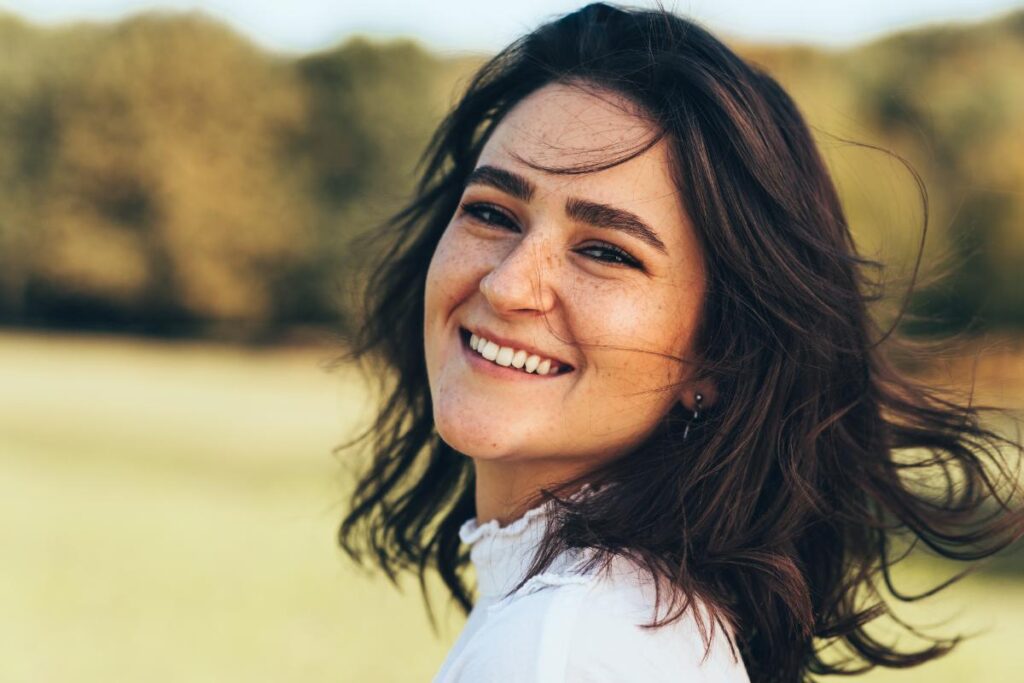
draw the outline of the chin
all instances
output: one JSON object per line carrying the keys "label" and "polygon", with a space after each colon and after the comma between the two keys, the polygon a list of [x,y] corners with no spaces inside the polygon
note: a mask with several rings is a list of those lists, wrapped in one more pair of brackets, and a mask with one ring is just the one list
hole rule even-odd
{"label": "chin", "polygon": [[495,429],[493,422],[481,423],[474,421],[472,416],[463,418],[446,418],[435,414],[435,425],[440,438],[451,447],[457,451],[472,458],[497,459],[512,456],[520,452],[519,446],[504,432],[509,424],[502,425],[502,429]]}

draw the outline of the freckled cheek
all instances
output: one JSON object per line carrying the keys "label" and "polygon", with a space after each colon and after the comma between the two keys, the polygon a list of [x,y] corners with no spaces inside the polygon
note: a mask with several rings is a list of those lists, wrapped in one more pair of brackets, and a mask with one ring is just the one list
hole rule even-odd
{"label": "freckled cheek", "polygon": [[486,273],[486,261],[478,245],[474,241],[462,238],[450,227],[438,243],[428,269],[425,289],[424,312],[424,343],[428,376],[432,383],[449,358],[449,354],[457,352],[457,348],[448,342],[450,337],[452,317],[464,311],[478,289],[480,280]]}
{"label": "freckled cheek", "polygon": [[479,287],[480,279],[486,274],[489,255],[474,241],[460,237],[457,230],[449,228],[438,244],[429,268],[427,286],[429,307],[432,298],[440,306],[451,307],[471,296]]}
{"label": "freckled cheek", "polygon": [[428,374],[433,382],[442,359],[438,356],[445,347],[443,343],[447,321],[457,301],[457,284],[453,278],[458,274],[451,242],[446,231],[436,246],[426,276],[424,303],[424,339]]}
{"label": "freckled cheek", "polygon": [[[662,354],[680,355],[679,338],[681,319],[665,313],[668,307],[650,301],[649,297],[623,297],[620,292],[602,296],[598,293],[591,293],[589,297],[577,296],[577,303],[587,302],[585,310],[577,319],[577,328],[580,338],[594,339],[597,345],[586,350],[587,356],[605,382],[626,382],[632,386],[647,383],[662,383],[673,380],[679,369],[677,362],[664,358]],[[601,348],[602,344],[615,348]]]}

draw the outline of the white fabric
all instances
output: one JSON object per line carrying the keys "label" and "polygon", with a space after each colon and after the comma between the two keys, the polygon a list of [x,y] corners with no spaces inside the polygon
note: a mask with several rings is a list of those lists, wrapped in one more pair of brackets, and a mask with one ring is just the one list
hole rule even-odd
{"label": "white fabric", "polygon": [[[616,558],[609,571],[584,573],[581,566],[590,551],[567,553],[511,596],[502,597],[524,577],[554,505],[548,502],[526,512],[523,516],[501,528],[495,519],[479,526],[475,518],[466,521],[459,530],[460,539],[471,546],[470,556],[477,573],[478,598],[460,635],[432,683],[719,683],[750,683],[739,654],[734,658],[722,629],[716,627],[708,658],[701,664],[705,645],[691,607],[677,622],[651,630],[638,627],[654,620],[654,589],[649,577],[623,558]],[[574,495],[587,495],[589,486]],[[662,619],[667,613],[664,607],[657,616]]]}

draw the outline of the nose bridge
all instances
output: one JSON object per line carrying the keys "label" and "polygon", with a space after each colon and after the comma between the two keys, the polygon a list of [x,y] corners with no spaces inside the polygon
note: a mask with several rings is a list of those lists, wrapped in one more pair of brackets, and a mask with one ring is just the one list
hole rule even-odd
{"label": "nose bridge", "polygon": [[537,232],[531,232],[516,244],[505,256],[481,281],[480,289],[496,310],[513,310],[530,309],[548,311],[554,303],[554,294],[551,287],[551,281],[557,261],[550,241]]}

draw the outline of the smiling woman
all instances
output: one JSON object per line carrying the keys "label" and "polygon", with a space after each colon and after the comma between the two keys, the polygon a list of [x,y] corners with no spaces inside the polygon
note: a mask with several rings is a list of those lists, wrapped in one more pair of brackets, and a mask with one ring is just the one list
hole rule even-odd
{"label": "smiling woman", "polygon": [[[675,402],[691,405],[694,392],[710,396],[710,387],[693,383],[690,367],[676,360],[688,356],[702,301],[705,280],[699,244],[678,197],[672,176],[669,148],[664,140],[627,160],[598,172],[567,176],[535,170],[550,158],[556,140],[559,158],[591,163],[605,159],[608,148],[640,146],[658,133],[652,125],[638,126],[639,115],[626,99],[571,84],[552,84],[539,88],[513,108],[483,146],[475,169],[468,178],[459,206],[436,247],[426,279],[424,331],[426,361],[438,434],[448,445],[475,458],[478,519],[511,520],[523,496],[617,457],[646,438]],[[516,349],[556,361],[570,372],[545,374],[486,370],[487,366],[515,360]],[[478,355],[459,338],[462,328],[490,341]]]}
{"label": "smiling woman", "polygon": [[[385,401],[367,438],[374,456],[339,532],[342,546],[356,560],[369,553],[390,577],[405,567],[437,571],[470,619],[435,679],[445,683],[477,681],[803,681],[808,674],[914,665],[942,655],[956,642],[940,640],[918,651],[900,651],[868,635],[864,626],[889,611],[877,585],[884,581],[898,599],[909,599],[891,584],[894,540],[907,532],[944,557],[970,562],[991,555],[1024,534],[1024,515],[1011,505],[1019,484],[1009,476],[999,448],[1014,444],[983,426],[978,406],[962,405],[898,373],[885,356],[896,335],[876,329],[868,310],[872,289],[864,271],[874,264],[858,257],[834,187],[798,109],[777,83],[695,24],[666,12],[625,10],[597,3],[538,28],[484,65],[433,138],[415,198],[380,234],[394,239],[367,288],[367,322],[349,358],[386,360]],[[470,562],[478,579],[475,602],[465,581]],[[865,607],[863,591],[879,599]]]}

